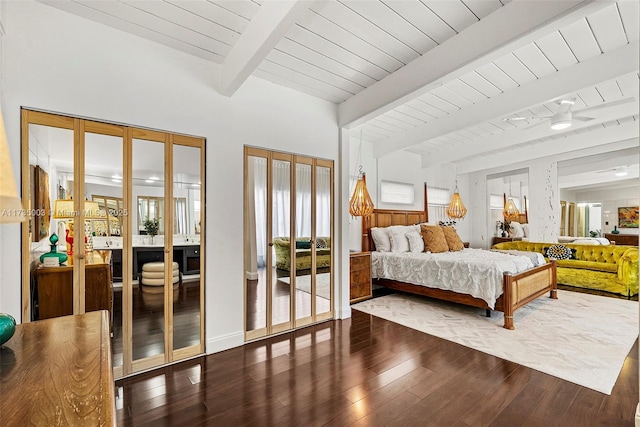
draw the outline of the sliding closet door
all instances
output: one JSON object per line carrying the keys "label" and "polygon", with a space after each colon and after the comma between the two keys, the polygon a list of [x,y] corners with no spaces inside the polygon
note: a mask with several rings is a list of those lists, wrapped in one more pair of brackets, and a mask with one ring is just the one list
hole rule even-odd
{"label": "sliding closet door", "polygon": [[172,304],[173,359],[199,354],[204,351],[204,315],[204,269],[203,246],[200,238],[203,225],[201,203],[204,199],[204,181],[202,173],[204,160],[202,139],[183,136],[174,136],[172,150],[173,165],[172,169],[173,183],[173,238],[174,258],[179,264],[181,275],[176,286],[170,293]]}
{"label": "sliding closet door", "polygon": [[[84,136],[84,193],[86,197],[85,206],[85,230],[87,245],[87,253],[85,261],[85,310],[108,309],[110,317],[112,336],[112,357],[114,370],[118,376],[122,375],[124,357],[123,352],[123,278],[122,253],[128,254],[131,250],[123,245],[123,237],[128,231],[123,228],[122,220],[128,213],[128,208],[124,206],[125,158],[124,127],[115,125],[86,121]],[[110,268],[100,268],[107,264]]]}
{"label": "sliding closet door", "polygon": [[313,323],[333,316],[332,271],[332,258],[331,239],[332,235],[333,189],[332,162],[247,147],[245,154],[245,338],[249,340]]}
{"label": "sliding closet door", "polygon": [[253,339],[267,335],[267,315],[270,298],[270,290],[271,277],[270,268],[272,256],[270,252],[271,247],[268,243],[268,234],[267,225],[271,217],[269,206],[270,202],[270,191],[267,184],[270,171],[270,153],[264,150],[245,148],[245,207],[244,211],[245,235],[245,324],[246,339]]}
{"label": "sliding closet door", "polygon": [[[313,249],[311,244],[312,230],[312,203],[313,159],[304,157],[296,156],[295,198],[295,229],[296,241],[302,242],[298,245],[304,248],[308,248],[309,256],[305,257],[302,251],[300,253],[301,257],[300,261],[309,263],[310,268],[312,259],[311,254]],[[312,283],[314,280],[315,272],[311,269],[307,275],[294,275],[295,279],[295,291],[296,301],[295,308],[295,326],[299,327],[313,322],[312,311]]]}
{"label": "sliding closet door", "polygon": [[314,315],[316,320],[323,320],[333,317],[333,261],[334,244],[332,240],[333,232],[333,162],[325,160],[316,160],[315,165],[314,199],[315,205],[314,214],[314,221],[315,226],[314,233],[316,244],[315,258],[316,270],[314,293]]}

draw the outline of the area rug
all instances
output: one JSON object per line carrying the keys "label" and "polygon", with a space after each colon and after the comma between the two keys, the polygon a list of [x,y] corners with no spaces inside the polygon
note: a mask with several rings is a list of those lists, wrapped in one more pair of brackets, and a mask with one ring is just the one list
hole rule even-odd
{"label": "area rug", "polygon": [[[322,274],[316,274],[316,295],[326,299],[330,299],[330,273],[324,273]],[[307,293],[311,293],[311,275],[305,275],[301,276],[296,276],[296,288]],[[285,277],[281,278],[278,278],[278,280],[286,283],[290,283],[289,277]]]}
{"label": "area rug", "polygon": [[485,310],[408,294],[391,294],[355,304],[352,308],[508,360],[606,394],[610,394],[625,360],[638,335],[638,302],[568,291],[558,291],[558,300],[541,297],[515,312],[515,330],[503,329],[503,313],[494,312],[490,318],[485,317]]}

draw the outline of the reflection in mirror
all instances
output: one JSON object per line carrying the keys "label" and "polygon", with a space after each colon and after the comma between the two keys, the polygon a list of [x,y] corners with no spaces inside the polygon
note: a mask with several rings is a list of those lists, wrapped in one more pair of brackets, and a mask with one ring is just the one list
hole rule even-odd
{"label": "reflection in mirror", "polygon": [[[528,221],[528,212],[530,208],[530,201],[528,197],[529,191],[529,175],[528,168],[518,170],[505,172],[487,176],[487,193],[489,201],[489,208],[488,225],[489,235],[504,238],[521,239],[529,236],[527,235],[528,226],[524,227],[511,226],[511,222],[516,222],[525,225]],[[520,215],[515,218],[507,220],[508,225],[502,225],[505,221],[504,212],[505,200],[507,201],[512,199]]]}
{"label": "reflection in mirror", "polygon": [[[312,314],[311,281],[312,276],[310,268],[311,238],[311,214],[312,210],[311,197],[312,187],[311,183],[312,177],[312,164],[296,163],[296,258],[296,277],[295,281],[296,289],[296,320],[306,318],[310,318]],[[298,265],[306,260],[309,264],[309,271],[298,269]]]}
{"label": "reflection in mirror", "polygon": [[178,261],[182,275],[181,279],[173,287],[173,348],[177,349],[200,344],[201,292],[200,258],[201,246],[199,231],[201,220],[200,211],[201,161],[199,148],[179,145],[173,145],[173,187],[174,205],[173,238],[174,260]]}
{"label": "reflection in mirror", "polygon": [[[30,296],[31,320],[36,320],[73,314],[73,259],[68,249],[66,232],[73,228],[71,217],[73,207],[69,210],[70,214],[64,213],[57,215],[51,210],[57,199],[63,200],[72,196],[73,183],[72,179],[74,151],[73,146],[74,142],[73,131],[46,126],[29,124],[29,184],[28,210],[34,214],[29,218],[30,264]],[[48,253],[58,253],[59,257],[47,256]],[[56,238],[49,240],[55,232]]]}
{"label": "reflection in mirror", "polygon": [[258,331],[266,328],[267,312],[266,296],[267,292],[266,274],[267,254],[267,158],[247,155],[246,172],[246,198],[245,202],[246,220],[245,228],[246,232],[245,255],[246,276],[247,280],[246,287],[246,331]]}
{"label": "reflection in mirror", "polygon": [[[274,326],[285,323],[290,321],[291,291],[290,277],[292,273],[291,240],[291,217],[290,213],[291,201],[291,162],[283,160],[272,160],[272,222],[273,226],[272,235],[272,258],[275,269],[269,267],[269,271],[275,270],[276,277],[272,276],[272,313],[271,324]],[[286,280],[278,280],[277,277],[281,277]]]}
{"label": "reflection in mirror", "polygon": [[102,270],[111,274],[103,274],[110,280],[91,280],[93,270],[100,267],[95,265],[87,265],[85,272],[85,289],[87,304],[89,304],[90,295],[99,295],[96,291],[99,285],[107,284],[108,297],[104,303],[110,313],[112,336],[112,358],[114,366],[123,366],[123,314],[122,253],[123,249],[122,222],[128,212],[124,209],[122,176],[123,176],[123,138],[92,133],[85,133],[85,192],[86,198],[97,202],[100,218],[94,218],[87,221],[90,225],[88,229],[94,251],[104,254]]}
{"label": "reflection in mirror", "polygon": [[[133,312],[133,334],[132,338],[133,360],[164,354],[164,291],[172,288],[173,274],[171,278],[164,277],[165,268],[164,239],[162,235],[154,236],[154,229],[147,227],[147,235],[140,234],[140,221],[150,219],[148,214],[140,218],[136,215],[132,217],[133,227],[139,234],[132,236],[132,259],[134,279],[132,290]],[[133,195],[132,200],[137,200],[140,195],[164,199],[164,143],[138,139],[132,139],[132,145]],[[164,212],[159,210],[158,222],[164,227]],[[177,263],[172,270],[177,274],[179,269]]]}
{"label": "reflection in mirror", "polygon": [[331,264],[333,243],[331,240],[331,216],[332,212],[331,181],[331,169],[327,167],[316,166],[316,228],[315,232],[316,236],[316,261],[317,273],[315,282],[316,308],[316,315],[331,312],[332,280]]}

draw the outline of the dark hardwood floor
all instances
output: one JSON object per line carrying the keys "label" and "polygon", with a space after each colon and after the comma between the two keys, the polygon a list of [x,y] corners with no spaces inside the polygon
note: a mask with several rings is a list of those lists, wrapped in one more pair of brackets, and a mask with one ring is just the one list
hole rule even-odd
{"label": "dark hardwood floor", "polygon": [[118,424],[124,426],[323,426],[372,425],[399,426],[633,426],[635,409],[638,402],[638,341],[631,349],[614,389],[609,396],[499,358],[354,310],[350,319],[327,322],[211,355],[201,357],[116,382]]}

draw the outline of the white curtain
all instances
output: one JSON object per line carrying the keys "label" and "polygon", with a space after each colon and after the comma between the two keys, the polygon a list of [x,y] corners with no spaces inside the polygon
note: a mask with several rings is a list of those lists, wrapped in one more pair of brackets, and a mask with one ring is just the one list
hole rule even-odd
{"label": "white curtain", "polygon": [[316,237],[329,237],[331,230],[331,171],[329,168],[321,167],[316,167],[316,173]]}
{"label": "white curtain", "polygon": [[273,208],[272,212],[273,218],[273,238],[280,237],[290,237],[290,208],[291,186],[290,182],[291,176],[291,163],[286,161],[274,160],[272,169],[273,171],[273,181],[272,179],[273,191],[272,198]]}
{"label": "white curtain", "polygon": [[296,164],[296,237],[311,237],[311,165],[301,164]]}
{"label": "white curtain", "polygon": [[[257,257],[257,267],[263,267],[266,265],[266,249],[267,245],[266,238],[266,203],[267,181],[267,164],[265,158],[253,157],[248,161],[250,170],[253,169],[253,185],[254,201],[256,253]],[[248,184],[251,185],[251,179]]]}

